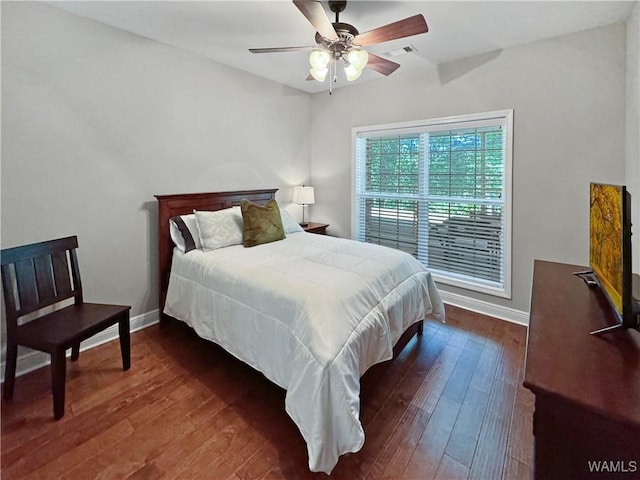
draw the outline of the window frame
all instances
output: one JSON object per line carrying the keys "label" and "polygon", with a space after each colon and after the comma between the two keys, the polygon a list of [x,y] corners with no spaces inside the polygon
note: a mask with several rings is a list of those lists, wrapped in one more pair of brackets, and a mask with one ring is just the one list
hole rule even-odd
{"label": "window frame", "polygon": [[433,277],[437,282],[499,297],[511,299],[512,285],[512,191],[513,144],[513,108],[493,111],[386,124],[354,127],[352,129],[351,214],[351,230],[353,239],[358,239],[359,227],[357,195],[357,144],[358,138],[366,134],[377,135],[392,135],[411,132],[422,132],[460,128],[464,128],[465,123],[491,122],[502,123],[506,130],[504,140],[503,209],[504,246],[503,266],[503,286],[501,287],[474,281],[454,273],[444,275],[432,270]]}

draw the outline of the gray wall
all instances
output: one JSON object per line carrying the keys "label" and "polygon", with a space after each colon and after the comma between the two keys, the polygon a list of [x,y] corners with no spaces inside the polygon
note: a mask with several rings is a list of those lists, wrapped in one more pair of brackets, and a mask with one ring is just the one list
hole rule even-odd
{"label": "gray wall", "polygon": [[310,174],[310,99],[309,95],[155,42],[68,13],[45,4],[2,2],[2,248],[73,234],[79,235],[79,253],[86,300],[132,304],[132,316],[157,309],[157,212],[154,194],[280,187],[277,199],[284,204],[291,200],[291,186],[308,181]]}
{"label": "gray wall", "polygon": [[580,264],[588,263],[588,201],[590,181],[625,182],[625,25],[618,24],[529,44],[432,68],[425,68],[420,75],[404,74],[401,69],[389,78],[335,91],[331,98],[325,93],[314,94],[312,102],[312,177],[317,203],[313,209],[312,219],[329,223],[332,232],[341,236],[351,236],[350,196],[351,192],[351,127],[406,121],[514,108],[512,301],[445,286],[443,290],[524,312],[528,311],[533,261],[537,258]]}

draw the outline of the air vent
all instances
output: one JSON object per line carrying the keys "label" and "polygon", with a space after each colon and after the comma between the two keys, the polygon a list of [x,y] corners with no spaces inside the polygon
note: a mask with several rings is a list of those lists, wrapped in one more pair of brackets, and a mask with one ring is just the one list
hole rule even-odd
{"label": "air vent", "polygon": [[409,53],[415,52],[416,48],[412,45],[408,45],[403,47],[402,47],[391,50],[384,53],[383,55],[391,57],[396,57]]}

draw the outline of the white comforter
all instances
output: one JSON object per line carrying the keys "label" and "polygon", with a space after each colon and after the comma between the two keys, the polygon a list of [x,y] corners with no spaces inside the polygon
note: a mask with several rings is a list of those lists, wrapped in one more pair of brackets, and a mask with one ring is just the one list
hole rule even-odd
{"label": "white comforter", "polygon": [[330,473],[343,453],[359,451],[364,444],[364,432],[359,419],[360,376],[372,365],[392,358],[392,348],[405,329],[417,321],[428,317],[444,319],[444,308],[432,277],[419,262],[409,255],[393,249],[337,238],[301,232],[290,235],[284,240],[249,248],[238,245],[207,252],[194,250],[186,254],[174,250],[169,286],[164,312],[191,325],[201,337],[212,340],[286,390],[286,410],[299,428],[307,444],[310,470]]}

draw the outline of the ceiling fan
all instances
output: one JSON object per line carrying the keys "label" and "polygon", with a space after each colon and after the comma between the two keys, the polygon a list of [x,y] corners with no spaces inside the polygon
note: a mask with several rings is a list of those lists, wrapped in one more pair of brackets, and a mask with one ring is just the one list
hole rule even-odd
{"label": "ceiling fan", "polygon": [[263,53],[309,51],[311,68],[307,80],[324,81],[330,69],[332,78],[336,81],[336,65],[341,59],[345,64],[345,73],[348,81],[352,81],[358,78],[365,66],[387,76],[399,68],[399,64],[366,51],[363,47],[428,32],[428,28],[424,17],[420,14],[382,26],[361,34],[354,26],[339,21],[339,15],[346,7],[347,1],[329,1],[328,4],[331,11],[335,13],[335,22],[331,22],[320,1],[310,0],[293,0],[294,4],[314,27],[317,31],[315,36],[316,46],[261,48],[248,49],[253,53]]}

